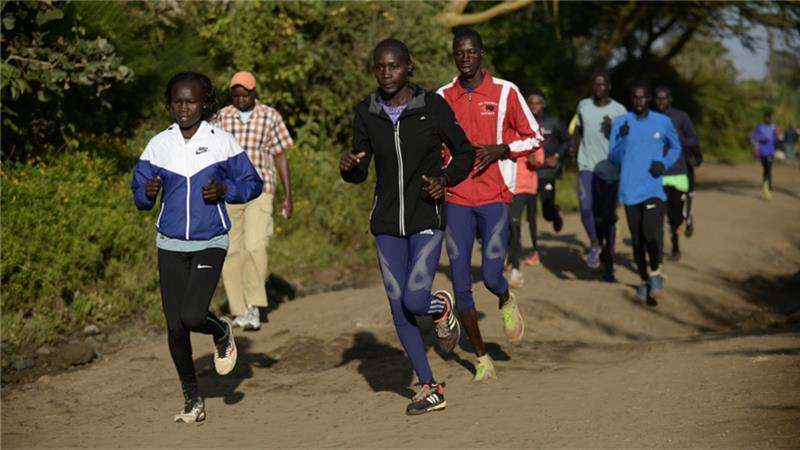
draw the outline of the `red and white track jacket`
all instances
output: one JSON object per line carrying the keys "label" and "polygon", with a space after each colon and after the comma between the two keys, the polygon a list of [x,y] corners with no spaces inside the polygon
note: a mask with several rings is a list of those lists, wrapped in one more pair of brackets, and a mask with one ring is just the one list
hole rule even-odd
{"label": "red and white track jacket", "polygon": [[537,122],[516,85],[506,80],[491,77],[487,70],[483,67],[483,79],[480,85],[470,92],[460,86],[457,78],[437,91],[447,102],[453,110],[458,121],[472,145],[508,144],[511,150],[510,158],[497,160],[481,172],[474,168],[466,179],[454,187],[447,187],[446,201],[464,206],[475,207],[498,202],[510,203],[515,189],[517,169],[515,160],[536,151],[542,151],[543,139]]}

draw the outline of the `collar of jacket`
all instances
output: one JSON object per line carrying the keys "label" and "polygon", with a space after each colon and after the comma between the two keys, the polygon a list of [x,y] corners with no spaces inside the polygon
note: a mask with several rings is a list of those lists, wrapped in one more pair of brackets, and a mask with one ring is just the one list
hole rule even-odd
{"label": "collar of jacket", "polygon": [[[214,134],[213,128],[206,120],[202,120],[200,125],[190,140],[202,137],[208,133]],[[168,129],[174,134],[178,136],[181,140],[185,140],[181,132],[180,127],[176,121]]]}
{"label": "collar of jacket", "polygon": [[488,89],[493,83],[493,78],[485,67],[480,69],[483,74],[483,78],[480,84],[475,88],[471,92],[467,90],[462,86],[458,77],[454,78],[453,87],[457,95],[457,98],[470,93],[477,93],[488,96],[489,94]]}
{"label": "collar of jacket", "polygon": [[[425,90],[418,86],[410,83],[407,85],[414,90],[414,93],[406,108],[400,116],[406,116],[407,112],[425,107]],[[388,118],[382,108],[378,100],[379,94],[377,90],[370,94],[369,105],[369,113],[380,116],[382,114]]]}

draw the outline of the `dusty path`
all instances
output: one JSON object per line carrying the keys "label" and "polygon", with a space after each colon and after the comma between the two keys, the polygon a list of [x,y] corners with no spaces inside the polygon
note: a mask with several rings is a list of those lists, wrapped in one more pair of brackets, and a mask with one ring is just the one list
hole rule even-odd
{"label": "dusty path", "polygon": [[[170,422],[181,401],[177,379],[163,338],[143,339],[87,367],[2,390],[2,447],[193,447],[347,447],[800,447],[800,293],[800,172],[783,166],[775,168],[777,190],[771,202],[763,201],[757,188],[759,175],[757,166],[705,166],[700,173],[696,236],[684,242],[684,259],[678,264],[667,264],[667,299],[655,309],[631,301],[635,280],[624,230],[620,239],[618,284],[604,284],[582,266],[585,237],[577,216],[568,216],[565,229],[558,237],[545,233],[541,241],[543,265],[525,268],[526,286],[517,293],[529,328],[522,346],[511,346],[504,341],[494,300],[480,284],[475,289],[484,334],[501,378],[482,384],[471,383],[472,358],[464,343],[448,361],[428,351],[436,378],[447,380],[447,411],[412,418],[404,416],[413,374],[394,334],[382,287],[314,295],[282,305],[260,332],[239,334],[240,362],[232,375],[220,378],[212,371],[210,342],[199,337],[195,341],[197,364],[207,401],[208,421],[199,425],[179,425]],[[449,287],[445,274],[439,274],[436,287]]]}

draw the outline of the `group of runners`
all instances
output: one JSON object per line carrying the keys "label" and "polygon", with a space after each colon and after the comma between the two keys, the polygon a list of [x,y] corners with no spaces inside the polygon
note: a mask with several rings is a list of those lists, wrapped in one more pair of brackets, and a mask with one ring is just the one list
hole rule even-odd
{"label": "group of runners", "polygon": [[[452,40],[452,54],[458,75],[434,93],[410,82],[414,67],[408,47],[397,39],[385,39],[371,53],[377,88],[355,107],[352,148],[339,158],[341,177],[351,183],[365,182],[373,159],[377,177],[369,223],[375,239],[379,266],[397,335],[411,362],[421,388],[405,408],[411,416],[445,408],[444,385],[433,376],[416,316],[432,316],[437,347],[441,353],[453,352],[463,329],[476,356],[475,382],[498,376],[482,339],[473,293],[472,254],[476,239],[480,245],[480,269],[484,287],[498,298],[498,315],[509,342],[521,342],[526,328],[513,290],[524,285],[519,263],[536,264],[536,201],[540,196],[544,217],[558,233],[565,223],[554,196],[564,157],[578,154],[580,217],[590,241],[586,262],[590,268],[602,267],[603,280],[614,281],[614,251],[618,198],[623,201],[640,281],[635,297],[654,306],[663,294],[661,270],[664,214],[669,216],[673,258],[680,258],[678,234],[692,235],[691,203],[694,168],[701,162],[697,137],[687,115],[671,106],[671,91],[662,85],[654,90],[656,111],[650,110],[651,91],[639,83],[631,89],[632,112],[610,98],[611,83],[607,71],[593,73],[591,97],[580,101],[571,132],[558,119],[544,114],[545,95],[535,90],[525,97],[514,83],[492,76],[481,62],[485,52],[481,36],[472,29],[459,30]],[[282,152],[292,142],[277,112],[255,101],[255,77],[242,71],[230,79],[234,104],[217,112],[213,85],[205,75],[185,71],[171,78],[164,96],[176,123],[152,138],[135,166],[132,187],[137,208],[151,209],[162,192],[157,227],[158,268],[170,351],[182,385],[185,403],[174,420],[194,423],[205,419],[205,405],[198,389],[189,332],[213,335],[215,369],[222,375],[234,369],[237,355],[233,327],[258,329],[258,306],[265,306],[266,246],[273,225],[257,218],[271,214],[272,193],[278,171],[284,183],[283,214],[291,216],[289,173]],[[222,273],[235,321],[218,317],[207,309]],[[452,291],[431,291],[443,245],[450,262]],[[524,256],[521,243],[521,215],[526,207],[534,251]],[[257,154],[261,148],[272,148],[265,157]],[[229,261],[243,260],[230,269]]]}

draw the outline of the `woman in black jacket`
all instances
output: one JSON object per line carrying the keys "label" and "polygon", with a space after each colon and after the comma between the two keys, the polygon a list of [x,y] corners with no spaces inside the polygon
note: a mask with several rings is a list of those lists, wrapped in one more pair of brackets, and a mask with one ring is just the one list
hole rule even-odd
{"label": "woman in black jacket", "polygon": [[[446,408],[442,385],[434,381],[415,316],[431,315],[434,321],[439,347],[442,352],[451,352],[460,337],[460,327],[455,315],[452,295],[445,291],[430,292],[440,255],[445,225],[442,204],[446,186],[456,185],[468,175],[474,161],[474,151],[446,102],[440,97],[408,82],[413,67],[408,49],[400,40],[387,39],[380,42],[373,51],[373,72],[379,87],[355,107],[353,150],[342,155],[339,164],[342,177],[346,182],[359,183],[366,179],[370,160],[374,157],[377,180],[370,220],[371,231],[376,238],[379,263],[398,336],[411,361],[422,388],[413,398],[406,411],[410,415]],[[443,143],[451,150],[452,159],[446,168],[441,167]]]}

